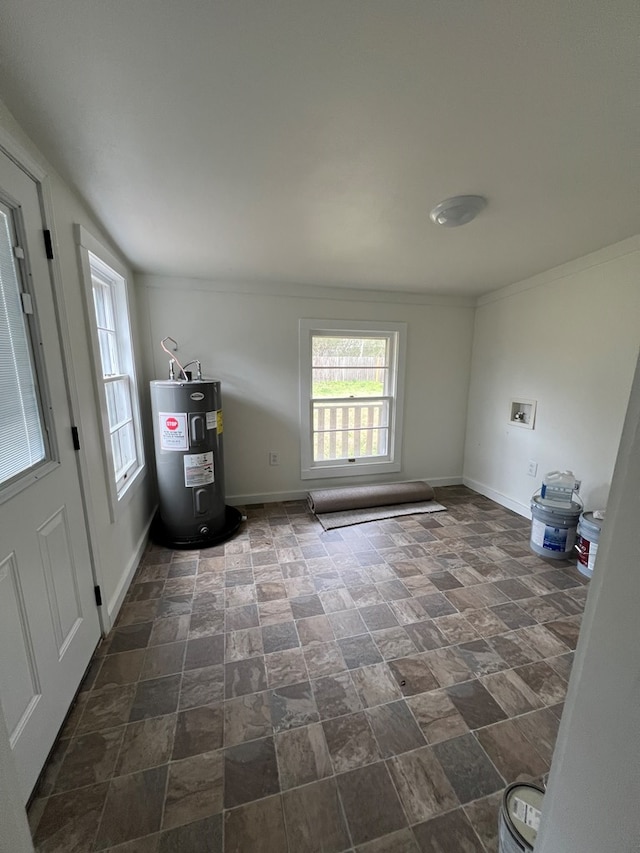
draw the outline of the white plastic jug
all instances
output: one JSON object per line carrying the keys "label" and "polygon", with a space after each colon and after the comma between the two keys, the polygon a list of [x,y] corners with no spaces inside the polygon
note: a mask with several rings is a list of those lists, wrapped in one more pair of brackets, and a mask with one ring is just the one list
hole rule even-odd
{"label": "white plastic jug", "polygon": [[564,471],[552,471],[545,474],[542,484],[540,497],[543,503],[550,506],[563,507],[570,507],[572,502],[574,491],[578,490],[580,484],[571,470]]}

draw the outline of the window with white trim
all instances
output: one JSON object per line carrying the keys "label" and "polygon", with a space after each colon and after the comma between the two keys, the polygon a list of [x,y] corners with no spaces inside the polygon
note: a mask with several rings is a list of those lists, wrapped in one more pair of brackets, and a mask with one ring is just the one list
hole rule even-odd
{"label": "window with white trim", "polygon": [[87,313],[91,331],[97,393],[101,408],[104,455],[110,479],[109,488],[113,512],[144,468],[144,460],[136,375],[128,300],[126,272],[117,260],[81,227],[75,226],[85,287]]}
{"label": "window with white trim", "polygon": [[300,375],[301,475],[303,479],[349,476],[399,471],[401,467],[402,405],[406,324],[346,321],[300,320]]}

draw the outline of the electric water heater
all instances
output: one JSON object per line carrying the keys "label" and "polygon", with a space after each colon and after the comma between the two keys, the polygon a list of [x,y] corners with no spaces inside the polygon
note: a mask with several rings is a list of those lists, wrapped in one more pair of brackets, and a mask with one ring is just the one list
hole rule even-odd
{"label": "electric water heater", "polygon": [[150,382],[159,504],[156,528],[161,528],[164,542],[175,547],[198,547],[225,538],[237,528],[236,517],[240,515],[238,511],[225,506],[221,385],[219,381],[170,379]]}

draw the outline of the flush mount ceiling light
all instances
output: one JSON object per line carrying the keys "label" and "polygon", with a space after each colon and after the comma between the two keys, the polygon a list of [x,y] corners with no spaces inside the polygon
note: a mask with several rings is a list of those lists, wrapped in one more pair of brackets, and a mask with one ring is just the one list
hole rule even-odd
{"label": "flush mount ceiling light", "polygon": [[486,197],[475,195],[460,195],[444,200],[434,207],[430,214],[431,220],[436,224],[448,227],[456,227],[471,222],[487,204]]}

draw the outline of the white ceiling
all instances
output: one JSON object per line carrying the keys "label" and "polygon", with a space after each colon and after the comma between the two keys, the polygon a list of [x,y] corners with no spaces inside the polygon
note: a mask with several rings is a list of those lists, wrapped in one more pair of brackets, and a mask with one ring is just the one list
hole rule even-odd
{"label": "white ceiling", "polygon": [[[54,165],[78,190],[136,268],[149,272],[230,280],[291,282],[457,294],[481,294],[640,232],[640,3],[632,0],[234,0],[3,0],[0,33],[0,71],[4,102]],[[490,205],[471,225],[457,229],[438,228],[428,220],[432,205],[458,192],[485,194]]]}

